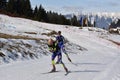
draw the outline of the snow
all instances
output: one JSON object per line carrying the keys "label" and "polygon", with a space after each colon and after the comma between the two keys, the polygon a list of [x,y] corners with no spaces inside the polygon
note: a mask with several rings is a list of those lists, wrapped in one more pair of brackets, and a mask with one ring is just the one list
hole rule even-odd
{"label": "snow", "polygon": [[[0,46],[0,52],[4,53],[5,57],[4,58],[0,57],[0,80],[52,80],[120,80],[120,51],[120,45],[118,45],[110,41],[111,40],[120,43],[120,35],[109,34],[107,31],[97,28],[92,28],[88,27],[81,29],[77,27],[64,25],[59,25],[43,23],[26,19],[11,17],[4,15],[0,15],[0,33],[8,34],[12,35],[21,36],[28,36],[31,38],[36,38],[40,40],[23,39],[3,38],[0,37],[0,45],[2,44],[6,44],[2,47]],[[51,53],[48,52],[46,43],[46,39],[48,39],[52,36],[42,35],[42,33],[48,33],[52,31],[57,31],[61,31],[65,38],[69,41],[66,45],[67,53],[69,53],[69,55],[74,64],[70,63],[67,59],[65,55],[63,53],[63,61],[68,69],[72,72],[65,76],[65,72],[62,66],[58,64],[56,67],[59,72],[47,74],[43,74],[51,70],[52,66],[51,65]],[[30,58],[30,55],[25,55],[24,52],[28,53],[32,53],[33,54]],[[15,49],[9,50],[10,46],[14,48]],[[29,33],[33,32],[36,34],[31,34]],[[15,57],[16,54],[19,57]],[[30,32],[28,33],[25,32]]]}

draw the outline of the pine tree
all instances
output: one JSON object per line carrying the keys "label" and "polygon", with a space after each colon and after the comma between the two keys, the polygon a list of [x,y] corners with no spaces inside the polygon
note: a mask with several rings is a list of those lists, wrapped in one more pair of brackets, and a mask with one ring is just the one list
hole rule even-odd
{"label": "pine tree", "polygon": [[38,20],[38,7],[36,6],[33,12],[33,17],[34,15],[33,19],[35,20]]}
{"label": "pine tree", "polygon": [[[46,12],[46,11],[42,6],[41,4],[38,9],[37,5],[34,10],[32,10],[30,0],[8,0],[6,11],[7,9],[7,13],[8,12],[13,14],[13,16],[20,16],[32,19],[39,21],[53,23],[57,24],[61,24],[70,25],[70,24],[70,20],[68,20],[62,15],[54,12],[48,11],[50,12]],[[77,19],[75,16],[71,21],[73,22],[71,22],[73,25],[77,25]],[[2,4],[2,0],[0,0],[0,4]],[[0,9],[2,7],[1,5]]]}
{"label": "pine tree", "polygon": [[44,8],[42,8],[41,11],[41,21],[45,22],[49,21],[48,20],[47,14]]}
{"label": "pine tree", "polygon": [[46,11],[42,6],[43,5],[40,5],[38,11],[37,15],[38,19],[38,21],[47,22],[48,22],[48,17]]}
{"label": "pine tree", "polygon": [[24,14],[25,9],[24,11],[25,7],[25,4],[26,6],[25,1],[26,0],[17,0],[16,5],[17,3],[17,12],[18,14],[23,16],[25,13]]}
{"label": "pine tree", "polygon": [[61,15],[61,19],[62,23],[60,24],[66,25],[70,25],[70,20],[66,19],[63,15]]}
{"label": "pine tree", "polygon": [[30,0],[25,0],[24,7],[24,12],[26,17],[31,18],[33,14],[31,6]]}
{"label": "pine tree", "polygon": [[6,10],[9,12],[14,13],[16,11],[14,9],[15,5],[15,1],[13,0],[9,0],[7,6]]}
{"label": "pine tree", "polygon": [[72,19],[71,20],[71,25],[75,26],[79,26],[79,23],[76,16],[74,15]]}
{"label": "pine tree", "polygon": [[48,13],[47,11],[48,21],[50,23],[52,23],[52,12],[50,10]]}
{"label": "pine tree", "polygon": [[24,0],[16,0],[15,3],[15,10],[17,14],[22,15],[22,1]]}
{"label": "pine tree", "polygon": [[38,21],[41,21],[42,20],[41,9],[42,11],[42,6],[40,4],[37,15],[38,19]]}
{"label": "pine tree", "polygon": [[5,0],[0,0],[0,9],[5,10],[6,8],[7,1]]}
{"label": "pine tree", "polygon": [[58,18],[58,14],[53,12],[52,15],[52,23],[58,24],[59,23]]}
{"label": "pine tree", "polygon": [[48,16],[46,10],[44,10],[43,16],[43,20],[46,22],[48,22],[49,21]]}

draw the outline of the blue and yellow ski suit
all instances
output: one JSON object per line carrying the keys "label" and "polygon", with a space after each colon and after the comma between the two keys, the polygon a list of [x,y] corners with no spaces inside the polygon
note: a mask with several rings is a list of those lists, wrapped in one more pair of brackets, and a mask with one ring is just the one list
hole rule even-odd
{"label": "blue and yellow ski suit", "polygon": [[52,59],[51,57],[52,61],[52,64],[55,64],[54,60],[56,57],[57,56],[58,56],[58,60],[61,64],[62,62],[62,58],[61,49],[57,43],[55,42],[53,42],[53,45],[48,45],[50,53],[51,51],[52,53]]}

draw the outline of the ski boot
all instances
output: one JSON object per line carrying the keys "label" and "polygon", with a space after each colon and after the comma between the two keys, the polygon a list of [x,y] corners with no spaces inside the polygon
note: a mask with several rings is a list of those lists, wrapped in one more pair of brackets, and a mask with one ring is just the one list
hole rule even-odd
{"label": "ski boot", "polygon": [[56,69],[53,69],[49,72],[56,72]]}

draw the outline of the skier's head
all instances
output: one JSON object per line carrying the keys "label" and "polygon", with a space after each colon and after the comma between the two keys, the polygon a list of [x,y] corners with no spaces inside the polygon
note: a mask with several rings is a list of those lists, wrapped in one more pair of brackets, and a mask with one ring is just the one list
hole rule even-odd
{"label": "skier's head", "polygon": [[61,35],[61,31],[58,31],[58,35]]}
{"label": "skier's head", "polygon": [[53,39],[50,38],[48,41],[48,45],[53,45],[53,41],[54,43]]}

